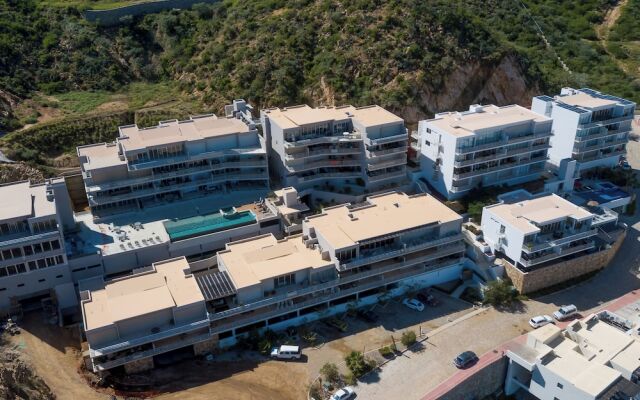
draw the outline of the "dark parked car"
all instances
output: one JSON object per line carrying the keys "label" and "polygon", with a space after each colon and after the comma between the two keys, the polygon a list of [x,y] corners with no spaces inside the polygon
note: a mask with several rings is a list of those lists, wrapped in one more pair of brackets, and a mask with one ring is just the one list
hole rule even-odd
{"label": "dark parked car", "polygon": [[458,368],[463,369],[461,368],[466,368],[474,364],[479,360],[477,356],[474,352],[470,351],[466,351],[458,355],[454,360],[454,365]]}
{"label": "dark parked car", "polygon": [[367,310],[360,310],[357,312],[357,316],[362,320],[366,322],[373,323],[377,322],[379,318],[378,317],[373,311]]}

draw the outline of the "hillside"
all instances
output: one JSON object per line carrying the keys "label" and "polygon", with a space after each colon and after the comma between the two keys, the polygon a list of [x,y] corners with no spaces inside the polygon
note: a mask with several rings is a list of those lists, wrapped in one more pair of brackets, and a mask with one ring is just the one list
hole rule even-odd
{"label": "hillside", "polygon": [[[625,72],[597,38],[596,29],[617,2],[613,0],[584,0],[578,3],[549,0],[525,0],[526,8],[517,0],[433,0],[429,2],[368,0],[345,2],[334,0],[258,0],[249,2],[226,0],[214,5],[196,5],[193,10],[165,12],[127,21],[120,27],[100,28],[84,21],[76,4],[88,2],[31,0],[0,0],[0,131],[13,130],[21,125],[97,114],[130,112],[128,122],[155,123],[153,118],[140,118],[130,111],[147,110],[159,118],[205,111],[219,112],[232,98],[245,98],[258,107],[290,105],[305,102],[313,104],[379,104],[400,114],[411,124],[438,111],[463,108],[474,102],[516,103],[527,104],[533,94],[554,92],[564,85],[589,86],[640,101],[640,73],[631,69]],[[37,142],[23,137],[29,132],[17,132],[1,140],[0,147],[12,149],[19,159],[38,158],[26,151],[45,152],[50,159],[96,136],[87,132],[65,133],[62,143],[56,141],[56,130],[44,127],[39,128]],[[637,8],[638,0],[628,0],[619,19],[620,25],[611,27],[611,39],[627,36],[634,29],[632,7]],[[547,48],[536,30],[532,17],[538,22],[554,49]],[[56,143],[53,149],[32,148],[36,143]],[[561,68],[557,55],[570,67],[571,74]]]}

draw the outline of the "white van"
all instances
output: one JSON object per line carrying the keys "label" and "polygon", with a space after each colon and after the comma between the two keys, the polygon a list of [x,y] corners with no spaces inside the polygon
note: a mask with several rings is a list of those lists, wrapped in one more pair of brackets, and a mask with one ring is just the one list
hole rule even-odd
{"label": "white van", "polygon": [[274,348],[271,352],[271,357],[279,359],[299,359],[301,356],[301,351],[299,346],[291,345],[283,345],[278,348]]}
{"label": "white van", "polygon": [[553,316],[556,320],[561,321],[565,320],[570,318],[578,313],[577,307],[574,305],[563,305],[561,308],[553,313]]}

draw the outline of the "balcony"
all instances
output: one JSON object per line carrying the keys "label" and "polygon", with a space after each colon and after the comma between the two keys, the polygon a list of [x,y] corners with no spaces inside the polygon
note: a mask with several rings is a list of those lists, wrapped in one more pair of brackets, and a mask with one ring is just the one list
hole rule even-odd
{"label": "balcony", "polygon": [[403,169],[399,171],[394,171],[372,175],[367,175],[367,178],[368,182],[373,183],[395,178],[402,178],[406,177],[406,172],[403,167]]}
{"label": "balcony", "polygon": [[626,154],[626,149],[621,149],[623,150],[618,150],[606,153],[601,150],[596,151],[594,154],[587,154],[583,152],[579,153],[574,153],[572,158],[578,161],[582,162],[586,162],[604,158],[612,157]]}
{"label": "balcony", "polygon": [[306,146],[323,143],[349,142],[354,141],[361,141],[361,133],[350,133],[346,132],[341,135],[331,135],[317,134],[300,136],[300,137],[293,141],[285,140],[284,145],[285,148],[289,148],[301,146]]}
{"label": "balcony", "polygon": [[285,160],[288,161],[300,160],[306,158],[322,156],[326,156],[348,154],[360,154],[361,152],[360,148],[350,148],[345,147],[341,148],[332,148],[313,150],[294,153],[285,155]]}
{"label": "balcony", "polygon": [[[212,333],[217,333],[295,310],[311,306],[355,293],[398,281],[422,273],[455,264],[452,260],[425,265],[417,265],[423,261],[413,260],[409,262],[398,263],[332,280],[321,284],[315,285],[283,295],[273,297],[210,315],[210,322],[219,321],[234,316],[278,304],[276,308],[270,311],[250,314],[245,317],[236,318],[231,322],[213,325],[211,329]],[[464,244],[459,247],[425,257],[426,260],[454,255],[464,251]],[[289,301],[295,297],[317,294],[306,301],[295,303]],[[339,289],[340,285],[357,283],[357,285],[344,289]],[[383,273],[397,272],[392,276],[383,277]],[[374,279],[369,282],[357,282],[366,279]],[[331,289],[330,293],[317,293],[326,291]],[[410,271],[396,271],[410,268]]]}
{"label": "balcony", "polygon": [[579,240],[588,238],[597,235],[597,229],[589,229],[589,230],[577,233],[569,232],[562,237],[555,240],[552,235],[548,235],[540,237],[536,240],[536,243],[527,243],[523,245],[522,250],[523,251],[528,254],[558,246]]}
{"label": "balcony", "polygon": [[367,170],[372,171],[386,168],[401,165],[405,165],[407,161],[405,154],[400,157],[396,157],[392,158],[387,161],[377,162],[371,162],[374,160],[369,159],[367,163]]}
{"label": "balcony", "polygon": [[629,129],[623,129],[609,130],[603,127],[602,126],[599,133],[581,136],[576,136],[575,141],[577,143],[588,141],[596,139],[603,138],[616,135],[620,133],[624,133],[629,132]]}
{"label": "balcony", "polygon": [[469,160],[455,161],[454,164],[455,167],[462,167],[472,165],[483,162],[498,160],[502,158],[512,157],[511,156],[524,154],[546,149],[550,148],[550,144],[547,143],[538,145],[525,148],[514,149],[510,150],[502,149],[498,150],[495,154],[487,156],[479,157]]}
{"label": "balcony", "polygon": [[107,370],[137,360],[161,354],[207,340],[211,338],[211,334],[209,332],[179,340],[170,344],[138,352],[133,353],[129,355],[105,362],[101,363],[96,363],[94,360],[94,370],[95,372]]}
{"label": "balcony", "polygon": [[494,142],[463,148],[456,149],[456,154],[461,155],[483,150],[498,148],[508,145],[515,144],[549,137],[553,136],[551,132],[541,132],[543,133],[532,134],[514,137],[506,137],[500,140]]}
{"label": "balcony", "polygon": [[558,251],[528,260],[522,259],[519,262],[527,268],[549,261],[566,256],[589,250],[595,248],[595,244],[592,240],[592,242],[585,244],[571,247]]}
{"label": "balcony", "polygon": [[19,245],[27,242],[38,241],[43,241],[49,239],[59,238],[60,234],[57,228],[52,230],[35,234],[33,234],[29,231],[22,232],[6,235],[0,236],[0,247],[6,247],[14,245]]}
{"label": "balcony", "polygon": [[403,244],[394,249],[382,248],[378,249],[379,253],[365,257],[360,257],[357,259],[340,265],[338,270],[343,271],[371,263],[401,256],[417,251],[423,250],[432,247],[452,243],[463,239],[462,234],[455,234],[453,235],[436,239],[427,238],[418,242],[406,243]]}
{"label": "balcony", "polygon": [[368,146],[373,146],[390,143],[399,141],[403,141],[408,140],[408,136],[406,132],[401,134],[390,136],[374,139],[367,137],[364,140],[365,144],[370,145]]}
{"label": "balcony", "polygon": [[464,179],[476,176],[509,169],[527,165],[535,163],[546,160],[549,157],[545,156],[540,156],[526,160],[517,161],[479,170],[471,171],[463,173],[453,173],[453,179],[458,180]]}
{"label": "balcony", "polygon": [[362,172],[334,172],[332,173],[320,173],[312,175],[306,176],[302,176],[298,177],[298,182],[309,182],[322,179],[349,179],[362,178]]}
{"label": "balcony", "polygon": [[320,168],[343,167],[357,167],[361,165],[361,161],[356,159],[354,160],[343,159],[341,160],[335,160],[326,159],[318,161],[306,163],[306,162],[300,165],[290,166],[292,165],[285,165],[287,170],[291,172],[298,172],[311,169]]}
{"label": "balcony", "polygon": [[630,115],[612,118],[604,120],[599,121],[580,124],[577,126],[580,128],[588,128],[598,126],[603,126],[615,123],[626,121],[633,120],[634,116],[635,115],[631,114]]}
{"label": "balcony", "polygon": [[601,149],[622,144],[627,144],[630,140],[626,137],[622,139],[617,139],[606,142],[599,142],[593,145],[587,145],[587,142],[582,142],[575,145],[572,153],[574,156],[579,154],[585,152]]}
{"label": "balcony", "polygon": [[103,355],[109,354],[129,348],[160,340],[169,338],[180,334],[192,332],[193,331],[208,326],[209,321],[208,319],[204,319],[186,325],[164,330],[158,333],[146,335],[141,337],[127,340],[102,347],[90,348],[90,355],[92,358]]}
{"label": "balcony", "polygon": [[407,149],[407,147],[403,146],[398,146],[400,147],[395,147],[390,149],[378,150],[371,150],[367,149],[365,150],[367,157],[378,157],[396,153],[406,153]]}
{"label": "balcony", "polygon": [[266,151],[261,147],[253,147],[249,148],[239,148],[233,149],[215,150],[194,154],[186,154],[154,160],[131,164],[127,164],[129,170],[138,170],[164,166],[168,166],[186,161],[196,161],[216,157],[233,156],[251,154],[262,155],[266,155]]}

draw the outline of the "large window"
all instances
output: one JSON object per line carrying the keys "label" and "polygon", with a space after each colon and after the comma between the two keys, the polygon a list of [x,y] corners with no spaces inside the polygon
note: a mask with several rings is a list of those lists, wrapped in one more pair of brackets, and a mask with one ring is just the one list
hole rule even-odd
{"label": "large window", "polygon": [[276,278],[274,278],[274,287],[277,288],[290,285],[295,284],[295,274],[286,274],[288,275],[283,275]]}

